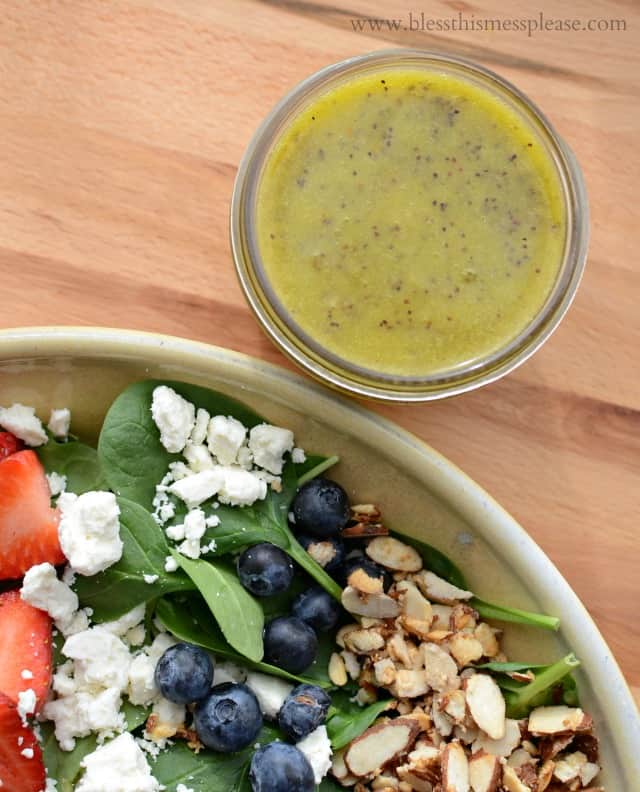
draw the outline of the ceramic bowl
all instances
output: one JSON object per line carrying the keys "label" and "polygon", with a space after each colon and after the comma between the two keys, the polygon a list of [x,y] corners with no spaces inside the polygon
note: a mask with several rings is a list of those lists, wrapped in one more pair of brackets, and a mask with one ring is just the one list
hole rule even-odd
{"label": "ceramic bowl", "polygon": [[0,331],[0,404],[18,401],[35,406],[43,417],[51,406],[68,406],[72,409],[74,433],[89,441],[94,441],[106,410],[119,391],[133,381],[150,377],[182,379],[224,391],[244,401],[273,421],[291,428],[302,447],[323,454],[339,454],[342,461],[332,472],[359,502],[376,501],[390,526],[427,541],[452,557],[465,572],[473,590],[484,598],[527,609],[538,609],[562,618],[559,634],[507,625],[505,647],[511,658],[547,662],[572,649],[583,662],[578,678],[583,707],[593,714],[601,742],[607,792],[636,789],[640,772],[640,721],[632,696],[611,653],[583,605],[548,558],[521,527],[493,499],[459,469],[415,437],[386,420],[290,372],[238,353],[186,340],[131,331],[83,328],[33,328]]}

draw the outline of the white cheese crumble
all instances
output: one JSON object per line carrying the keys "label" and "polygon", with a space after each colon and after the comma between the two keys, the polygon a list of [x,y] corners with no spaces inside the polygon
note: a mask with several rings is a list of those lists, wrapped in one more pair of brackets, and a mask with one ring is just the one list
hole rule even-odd
{"label": "white cheese crumble", "polygon": [[212,683],[213,687],[227,682],[234,683],[244,683],[247,677],[247,672],[240,667],[229,661],[220,663],[216,661],[214,664],[214,675]]}
{"label": "white cheese crumble", "polygon": [[188,443],[184,450],[184,456],[188,463],[191,470],[196,473],[211,469],[216,465],[206,445],[202,444],[196,445]]}
{"label": "white cheese crumble", "polygon": [[120,528],[119,519],[120,512],[114,493],[93,490],[78,496],[64,492],[57,502],[62,511],[58,530],[61,547],[70,564],[76,572],[87,576],[96,575],[121,559],[123,548],[119,533]]}
{"label": "white cheese crumble", "polygon": [[56,497],[66,490],[67,482],[67,476],[53,472],[52,473],[46,474],[51,496]]}
{"label": "white cheese crumble", "polygon": [[99,625],[100,629],[105,630],[119,637],[125,636],[130,630],[136,627],[143,621],[145,614],[145,604],[143,603],[124,614],[119,619],[108,622],[105,622]]}
{"label": "white cheese crumble", "polygon": [[322,780],[326,775],[331,767],[332,763],[331,758],[332,754],[332,750],[326,727],[322,724],[302,740],[296,743],[296,747],[306,756],[313,770],[316,784],[320,784]]}
{"label": "white cheese crumble", "polygon": [[20,593],[23,600],[34,607],[47,612],[63,635],[67,635],[83,625],[84,620],[76,618],[79,604],[77,595],[62,581],[58,579],[55,568],[49,563],[43,563],[32,567],[26,572]]}
{"label": "white cheese crumble", "polygon": [[159,792],[161,786],[153,776],[147,760],[131,733],[125,732],[87,756],[80,762],[85,771],[75,788],[75,792],[132,792]]}
{"label": "white cheese crumble", "polygon": [[59,409],[52,409],[50,415],[49,421],[47,426],[50,431],[56,438],[63,439],[67,437],[70,429],[71,413],[68,408],[63,408]]}
{"label": "white cheese crumble", "polygon": [[262,712],[265,717],[271,719],[276,718],[287,697],[293,689],[292,685],[279,678],[256,672],[248,672],[246,680],[246,685],[253,691],[257,698]]}
{"label": "white cheese crumble", "polygon": [[183,555],[190,558],[195,559],[199,558],[201,552],[200,539],[204,536],[207,526],[204,512],[200,509],[195,509],[188,512],[184,520],[183,526],[184,540],[178,547],[178,551]]}
{"label": "white cheese crumble", "polygon": [[34,750],[31,748],[25,748],[20,752],[22,756],[28,759],[33,759],[34,754]]}
{"label": "white cheese crumble", "polygon": [[294,446],[294,436],[291,430],[267,424],[261,424],[252,428],[249,435],[249,447],[252,453],[256,465],[265,469],[269,472],[278,475],[282,473],[283,465],[283,457],[286,452],[291,452]]}
{"label": "white cheese crumble", "polygon": [[100,626],[96,626],[67,638],[61,652],[74,661],[75,678],[77,685],[89,690],[94,686],[109,688],[117,688],[120,692],[126,689],[128,682],[128,673],[131,660],[128,648],[119,637]]}
{"label": "white cheese crumble", "polygon": [[29,688],[19,692],[17,710],[20,717],[25,726],[27,723],[28,716],[35,713],[37,701],[35,693],[33,689]]}
{"label": "white cheese crumble", "polygon": [[143,574],[143,579],[145,583],[150,585],[155,583],[159,580],[159,575],[155,574]]}
{"label": "white cheese crumble", "polygon": [[169,573],[177,571],[179,564],[173,556],[167,556],[165,559],[164,570]]}
{"label": "white cheese crumble", "polygon": [[195,426],[195,407],[172,389],[167,386],[158,386],[153,390],[151,411],[153,419],[160,432],[160,440],[165,449],[171,453],[178,453],[183,450]]}
{"label": "white cheese crumble", "polygon": [[294,447],[291,453],[291,459],[294,464],[303,464],[306,460],[306,455],[303,449],[298,447]]}
{"label": "white cheese crumble", "polygon": [[135,657],[131,663],[129,670],[128,693],[129,699],[132,704],[146,706],[150,704],[158,694],[154,676],[156,662],[153,661],[146,652],[142,652]]}
{"label": "white cheese crumble", "polygon": [[175,482],[169,487],[169,491],[185,502],[188,508],[192,509],[198,506],[211,497],[219,492],[224,483],[224,478],[221,470],[219,466],[209,470],[204,470],[200,472],[189,475]]}
{"label": "white cheese crumble", "polygon": [[10,432],[27,444],[34,447],[42,445],[46,443],[48,438],[41,422],[35,414],[35,408],[16,403],[6,408],[0,407],[0,427]]}
{"label": "white cheese crumble", "polygon": [[25,680],[28,680],[33,679],[33,673],[28,669],[23,669],[21,672],[21,678]]}
{"label": "white cheese crumble", "polygon": [[221,465],[231,465],[236,462],[238,453],[245,440],[247,430],[245,426],[236,419],[230,416],[217,415],[210,419],[207,434],[207,441],[209,450],[217,459]]}
{"label": "white cheese crumble", "polygon": [[176,788],[176,792],[193,792],[195,791],[191,788],[181,783],[179,784],[178,784]]}
{"label": "white cheese crumble", "polygon": [[221,503],[233,506],[248,506],[266,497],[267,491],[267,483],[239,466],[222,466],[217,469],[222,473],[223,483],[218,493],[218,498]]}
{"label": "white cheese crumble", "polygon": [[195,422],[190,438],[190,443],[197,446],[203,444],[207,437],[207,433],[210,420],[210,416],[207,410],[203,408],[197,408]]}

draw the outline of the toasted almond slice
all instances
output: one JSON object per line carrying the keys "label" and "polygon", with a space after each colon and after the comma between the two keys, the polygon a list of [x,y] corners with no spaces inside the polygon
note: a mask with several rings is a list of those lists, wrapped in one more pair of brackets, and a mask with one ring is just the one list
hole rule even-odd
{"label": "toasted almond slice", "polygon": [[582,786],[587,787],[591,781],[595,779],[600,772],[600,768],[598,764],[587,761],[586,763],[581,766],[579,775]]}
{"label": "toasted almond slice", "polygon": [[473,719],[480,729],[486,733],[492,740],[500,740],[505,736],[506,724],[505,718],[506,706],[502,693],[493,678],[486,674],[475,674],[466,681],[466,695],[468,707]]}
{"label": "toasted almond slice", "polygon": [[531,755],[523,748],[517,748],[506,761],[508,765],[516,769],[530,763],[537,763],[537,759],[533,759]]}
{"label": "toasted almond slice", "polygon": [[587,759],[586,755],[579,751],[564,756],[556,761],[553,774],[556,779],[562,783],[566,783],[579,777],[582,767],[587,763]]}
{"label": "toasted almond slice", "polygon": [[474,630],[474,637],[479,641],[483,648],[483,655],[492,659],[499,651],[499,644],[494,629],[484,622],[480,622]]}
{"label": "toasted almond slice", "polygon": [[381,516],[381,510],[374,504],[357,504],[350,507],[351,513],[351,519],[357,521],[365,521],[372,520],[378,522]]}
{"label": "toasted almond slice", "polygon": [[389,528],[380,523],[364,521],[360,521],[348,526],[341,531],[341,535],[343,539],[360,539],[364,537],[380,537],[389,535]]}
{"label": "toasted almond slice", "polygon": [[375,778],[371,783],[371,789],[381,792],[388,792],[388,790],[399,790],[399,780],[395,776],[383,774]]}
{"label": "toasted almond slice", "polygon": [[[414,719],[419,723],[421,732],[426,733],[433,726],[431,717],[425,712],[423,708],[418,706],[406,715]],[[414,751],[417,749],[417,746]]]}
{"label": "toasted almond slice", "polygon": [[440,708],[440,698],[438,697],[433,699],[431,714],[436,733],[441,737],[448,737],[452,734],[454,727],[454,721]]}
{"label": "toasted almond slice", "polygon": [[366,554],[374,561],[389,569],[398,571],[415,572],[422,569],[422,559],[419,553],[412,547],[392,537],[376,537],[366,546]]}
{"label": "toasted almond slice", "polygon": [[383,592],[383,582],[381,578],[376,578],[368,575],[365,570],[361,568],[356,568],[349,576],[347,581],[349,586],[364,594],[377,594]]}
{"label": "toasted almond slice", "polygon": [[356,655],[352,652],[348,650],[343,650],[340,654],[345,664],[346,671],[352,680],[356,680],[360,676],[361,668]]}
{"label": "toasted almond slice", "polygon": [[340,627],[336,634],[335,640],[338,646],[345,649],[345,638],[348,633],[355,630],[361,629],[361,625],[357,623],[352,623]]}
{"label": "toasted almond slice", "polygon": [[[375,703],[377,700],[377,695],[375,687],[367,683],[362,683],[362,686],[358,690],[354,699],[357,704],[363,707]],[[392,708],[391,703],[389,708]]]}
{"label": "toasted almond slice", "polygon": [[524,783],[518,776],[515,769],[506,765],[503,769],[503,773],[502,782],[503,786],[507,792],[533,792],[532,788]]}
{"label": "toasted almond slice", "polygon": [[376,680],[380,686],[387,686],[392,684],[396,678],[396,667],[391,658],[387,657],[381,659],[374,663],[374,671]]}
{"label": "toasted almond slice", "polygon": [[449,628],[451,615],[453,611],[452,606],[447,605],[443,605],[436,603],[431,604],[433,617],[432,628],[434,630],[440,630],[450,632]]}
{"label": "toasted almond slice", "polygon": [[496,792],[501,776],[501,766],[498,757],[488,754],[483,751],[480,751],[471,757],[469,764],[469,771],[470,785],[473,792]]}
{"label": "toasted almond slice", "polygon": [[448,640],[452,635],[451,631],[445,630],[433,630],[428,633],[427,638],[428,641],[434,643],[441,644]]}
{"label": "toasted almond slice", "polygon": [[430,634],[430,621],[423,621],[407,616],[401,616],[399,622],[406,632],[417,637],[420,641],[427,641]]}
{"label": "toasted almond slice", "polygon": [[470,745],[476,741],[480,732],[475,724],[464,723],[456,725],[454,729],[454,737],[466,745]]}
{"label": "toasted almond slice", "polygon": [[406,755],[412,747],[419,732],[419,726],[416,721],[409,718],[400,717],[371,727],[351,743],[344,757],[344,761],[350,773],[358,777],[363,777],[382,769],[389,763]]}
{"label": "toasted almond slice", "polygon": [[328,674],[332,683],[339,687],[341,687],[347,684],[348,678],[344,660],[338,653],[332,653],[328,666]]}
{"label": "toasted almond slice", "polygon": [[393,695],[399,698],[415,698],[426,694],[429,689],[424,670],[422,669],[401,669],[396,671],[396,677],[391,689]]}
{"label": "toasted almond slice", "polygon": [[421,778],[413,772],[411,770],[408,766],[404,765],[398,767],[396,771],[401,782],[402,786],[399,785],[398,790],[411,790],[411,792],[433,792],[434,788],[433,784],[428,780]]}
{"label": "toasted almond slice", "polygon": [[574,734],[566,734],[540,740],[540,753],[543,760],[553,759],[573,742],[574,738]]}
{"label": "toasted almond slice", "polygon": [[480,659],[483,655],[484,651],[481,643],[471,634],[464,632],[458,632],[453,635],[447,641],[450,652],[457,662],[460,667],[463,668]]}
{"label": "toasted almond slice", "polygon": [[499,757],[509,757],[513,751],[517,748],[521,741],[521,733],[519,721],[507,718],[505,722],[505,734],[501,739],[495,740],[481,732],[473,746],[473,752],[482,749],[486,752]]}
{"label": "toasted almond slice", "polygon": [[349,632],[345,637],[345,646],[351,651],[357,654],[368,654],[374,651],[382,649],[385,643],[384,639],[377,630],[371,629],[367,630],[363,629],[357,629]]}
{"label": "toasted almond slice", "polygon": [[407,617],[431,624],[433,617],[432,605],[423,596],[415,585],[409,581],[404,580],[396,583],[396,591],[400,593],[400,605],[403,614]]}
{"label": "toasted almond slice", "polygon": [[413,659],[409,651],[409,644],[401,633],[397,632],[391,637],[387,643],[387,650],[392,659],[401,665],[408,667],[412,666]]}
{"label": "toasted almond slice", "polygon": [[464,750],[457,741],[448,744],[444,750],[442,756],[442,782],[443,792],[469,792],[469,763]]}
{"label": "toasted almond slice", "polygon": [[362,595],[354,588],[348,585],[343,591],[341,599],[343,607],[349,612],[356,615],[382,619],[391,618],[395,618],[399,613],[399,605],[394,599],[383,593]]}
{"label": "toasted almond slice", "polygon": [[331,770],[334,776],[342,786],[349,787],[354,786],[358,781],[358,779],[350,774],[344,762],[344,755],[347,749],[345,748],[338,751],[334,752],[332,759],[332,765]]}
{"label": "toasted almond slice", "polygon": [[459,690],[450,691],[443,694],[440,699],[440,708],[457,724],[461,724],[465,720],[467,713],[466,698],[463,690]]}
{"label": "toasted almond slice", "polygon": [[384,620],[376,618],[364,616],[360,618],[360,625],[365,628],[376,627],[384,627]]}
{"label": "toasted almond slice", "polygon": [[432,643],[423,643],[421,646],[427,682],[431,688],[437,691],[444,691],[460,687],[460,680],[458,676],[458,670],[455,662],[449,654],[437,645]]}
{"label": "toasted almond slice", "polygon": [[543,735],[569,733],[591,729],[592,719],[579,708],[571,708],[564,705],[557,706],[540,707],[533,710],[529,715],[528,730],[531,734],[539,736]]}
{"label": "toasted almond slice", "polygon": [[452,632],[457,632],[463,630],[472,631],[476,628],[478,615],[476,611],[468,605],[464,603],[459,603],[452,608],[449,621],[449,627]]}
{"label": "toasted almond slice", "polygon": [[467,600],[473,598],[473,593],[469,591],[461,589],[449,583],[432,572],[423,570],[412,577],[420,589],[429,600],[447,605],[453,605],[462,600]]}
{"label": "toasted almond slice", "polygon": [[547,760],[543,764],[538,773],[536,792],[544,792],[551,782],[553,775],[555,764],[552,760]]}

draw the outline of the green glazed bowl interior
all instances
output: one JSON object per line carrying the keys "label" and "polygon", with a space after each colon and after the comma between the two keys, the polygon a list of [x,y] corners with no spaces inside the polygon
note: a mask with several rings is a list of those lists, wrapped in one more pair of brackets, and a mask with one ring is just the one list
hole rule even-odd
{"label": "green glazed bowl interior", "polygon": [[341,462],[332,473],[359,502],[377,502],[391,527],[427,541],[452,557],[464,571],[474,592],[487,599],[527,609],[537,609],[559,616],[563,622],[559,634],[505,624],[505,649],[513,660],[549,661],[573,649],[583,663],[578,678],[583,707],[593,714],[602,746],[603,782],[609,792],[637,789],[640,770],[640,721],[633,699],[614,658],[584,607],[554,566],[523,529],[471,479],[424,443],[391,423],[301,377],[277,367],[231,351],[186,340],[131,331],[84,328],[31,328],[0,331],[0,405],[18,401],[35,406],[43,418],[51,407],[71,407],[73,433],[94,442],[106,410],[119,391],[133,381],[151,377],[182,379],[224,391],[249,404],[272,421],[294,429],[297,442],[308,451],[341,456]]}

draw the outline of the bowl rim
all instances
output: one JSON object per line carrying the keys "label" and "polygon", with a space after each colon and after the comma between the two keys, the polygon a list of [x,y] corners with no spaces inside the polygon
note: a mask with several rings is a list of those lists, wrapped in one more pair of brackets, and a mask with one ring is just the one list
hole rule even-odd
{"label": "bowl rim", "polygon": [[555,565],[518,522],[478,484],[459,468],[425,442],[392,421],[369,410],[363,405],[333,392],[313,381],[278,365],[223,347],[164,334],[114,328],[81,326],[44,326],[0,329],[0,363],[48,358],[82,358],[157,361],[179,354],[181,364],[201,367],[215,373],[216,366],[223,366],[230,374],[254,371],[272,385],[278,384],[299,403],[311,393],[323,405],[323,418],[332,426],[338,419],[347,425],[359,424],[367,428],[373,441],[378,437],[391,444],[393,456],[409,460],[408,468],[486,537],[491,536],[492,547],[506,561],[504,550],[510,552],[509,563],[535,598],[553,603],[554,612],[562,618],[560,633],[583,662],[582,666],[605,717],[622,772],[630,779],[640,777],[640,716],[629,687],[615,659],[590,614]]}

